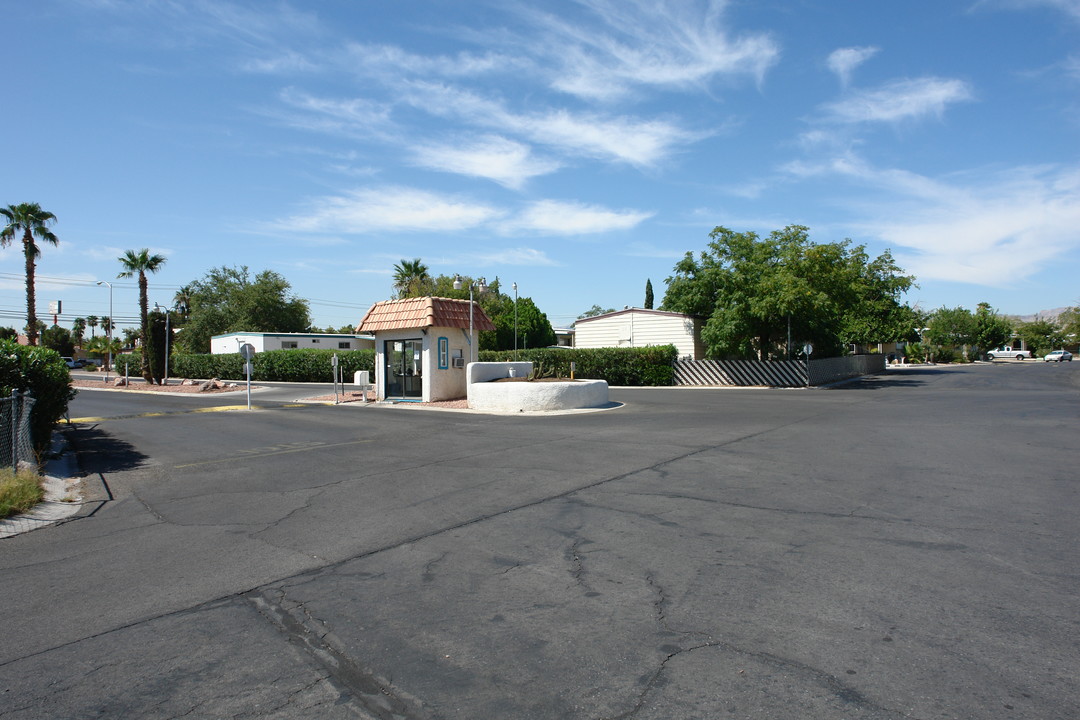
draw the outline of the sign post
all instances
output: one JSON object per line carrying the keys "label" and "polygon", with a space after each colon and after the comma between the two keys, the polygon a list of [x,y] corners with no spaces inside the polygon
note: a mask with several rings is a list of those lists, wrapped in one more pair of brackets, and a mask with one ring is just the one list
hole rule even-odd
{"label": "sign post", "polygon": [[806,386],[810,387],[810,357],[814,349],[811,343],[807,342],[803,347],[803,351],[806,357]]}
{"label": "sign post", "polygon": [[253,368],[252,360],[256,353],[254,346],[249,343],[243,343],[240,348],[240,353],[245,361],[246,386],[247,394],[247,409],[251,411],[251,379]]}
{"label": "sign post", "polygon": [[334,404],[339,404],[339,359],[336,353],[331,356],[331,364],[333,376],[334,389],[335,399]]}

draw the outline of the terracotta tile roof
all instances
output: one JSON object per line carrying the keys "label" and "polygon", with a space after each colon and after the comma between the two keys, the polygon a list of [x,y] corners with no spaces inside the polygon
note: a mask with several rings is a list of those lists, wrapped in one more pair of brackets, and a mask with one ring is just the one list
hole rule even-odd
{"label": "terracotta tile roof", "polygon": [[[357,327],[356,332],[366,333],[389,330],[434,327],[469,328],[470,301],[435,297],[421,297],[378,302],[370,308]],[[495,326],[479,305],[474,303],[473,318],[473,326],[475,330],[494,330]]]}

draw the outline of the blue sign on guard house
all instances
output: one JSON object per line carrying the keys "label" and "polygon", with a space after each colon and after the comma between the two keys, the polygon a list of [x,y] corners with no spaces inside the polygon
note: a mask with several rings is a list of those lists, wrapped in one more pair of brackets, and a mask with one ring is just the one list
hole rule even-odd
{"label": "blue sign on guard house", "polygon": [[435,297],[421,297],[379,302],[372,306],[356,328],[356,332],[374,335],[376,352],[375,367],[377,400],[428,402],[464,398],[467,392],[466,365],[477,358],[476,336],[481,331],[494,330],[495,326],[479,305],[472,301]]}

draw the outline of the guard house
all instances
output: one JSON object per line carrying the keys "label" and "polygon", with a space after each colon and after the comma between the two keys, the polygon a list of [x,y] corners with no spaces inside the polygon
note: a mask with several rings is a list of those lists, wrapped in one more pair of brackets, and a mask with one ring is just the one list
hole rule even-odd
{"label": "guard house", "polygon": [[[481,331],[494,330],[495,326],[478,304],[463,300],[434,297],[421,297],[379,302],[372,306],[357,327],[355,332],[374,335],[376,352],[375,367],[377,395],[378,400],[419,401],[428,402],[466,397],[467,392],[465,365],[477,359],[476,336]],[[470,337],[470,307],[472,311],[472,337]]]}

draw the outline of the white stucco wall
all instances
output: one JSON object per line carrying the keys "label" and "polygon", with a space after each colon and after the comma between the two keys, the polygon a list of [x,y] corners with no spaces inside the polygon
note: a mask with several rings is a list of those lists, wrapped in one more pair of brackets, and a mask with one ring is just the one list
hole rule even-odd
{"label": "white stucco wall", "polygon": [[[375,332],[375,348],[376,352],[374,381],[376,385],[378,400],[387,399],[386,361],[384,353],[386,341],[409,340],[422,340],[421,374],[423,379],[421,401],[428,402],[466,397],[466,367],[455,368],[452,361],[456,353],[467,360],[470,346],[467,341],[467,332],[459,328],[435,327],[426,329],[426,333],[418,329],[383,331]],[[439,368],[439,338],[447,338],[447,367]]]}
{"label": "white stucco wall", "polygon": [[470,409],[511,413],[541,411],[552,411],[603,407],[609,404],[608,383],[603,380],[594,380],[515,382],[498,383],[491,380],[514,376],[525,377],[532,371],[533,362],[507,362],[479,363],[468,364],[468,404]]}

